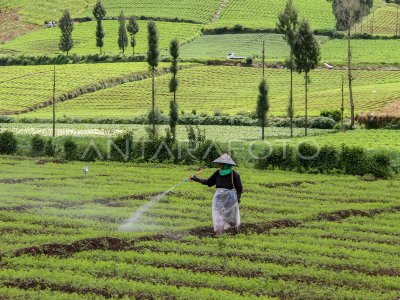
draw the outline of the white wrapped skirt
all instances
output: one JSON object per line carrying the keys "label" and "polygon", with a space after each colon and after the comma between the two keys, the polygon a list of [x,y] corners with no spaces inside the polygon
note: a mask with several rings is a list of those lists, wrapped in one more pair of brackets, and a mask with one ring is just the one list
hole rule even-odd
{"label": "white wrapped skirt", "polygon": [[226,189],[222,188],[218,188],[215,193],[213,200],[212,211],[214,231],[220,231],[225,230],[229,228],[234,228],[240,226],[240,218],[239,205],[237,196],[237,192],[234,190]]}

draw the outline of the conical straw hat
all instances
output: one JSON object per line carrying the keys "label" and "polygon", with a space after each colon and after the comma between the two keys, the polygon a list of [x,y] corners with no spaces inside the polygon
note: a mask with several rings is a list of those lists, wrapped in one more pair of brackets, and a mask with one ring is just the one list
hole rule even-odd
{"label": "conical straw hat", "polygon": [[213,161],[213,163],[217,163],[226,164],[230,165],[235,166],[237,165],[227,153],[224,153],[224,154],[220,156],[220,157]]}

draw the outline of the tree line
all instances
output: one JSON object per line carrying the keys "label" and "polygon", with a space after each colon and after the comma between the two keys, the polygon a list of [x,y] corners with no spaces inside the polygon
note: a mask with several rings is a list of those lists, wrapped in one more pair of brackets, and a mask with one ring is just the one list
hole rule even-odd
{"label": "tree line", "polygon": [[[159,38],[156,23],[151,20],[148,24],[148,41],[147,62],[149,66],[152,77],[152,100],[151,109],[148,118],[151,125],[151,136],[155,137],[157,133],[156,126],[159,114],[156,107],[156,86],[155,79],[160,58],[159,43]],[[180,47],[178,39],[173,39],[170,43],[169,49],[172,60],[170,71],[172,75],[169,85],[169,91],[174,95],[170,103],[170,128],[168,133],[175,142],[176,138],[176,126],[179,120],[177,94],[179,83],[177,76],[179,69],[178,63],[180,52]],[[135,17],[130,17],[127,25],[123,11],[122,10],[118,20],[119,24],[118,33],[118,45],[120,50],[124,53],[128,45],[128,32],[130,35],[130,43],[134,56],[135,52],[136,40],[136,35],[139,31],[139,26]],[[61,35],[59,45],[60,50],[68,53],[73,47],[74,43],[72,38],[73,22],[69,11],[65,10],[60,20],[60,25]],[[100,50],[101,55],[104,44],[104,32],[102,24],[102,20],[106,15],[106,11],[100,0],[98,0],[93,10],[93,14],[97,21],[96,32],[96,45]],[[55,85],[56,81],[55,72],[55,67],[54,65],[53,98],[53,136],[55,136]]]}
{"label": "tree line", "polygon": [[[304,75],[305,99],[304,103],[305,109],[305,136],[307,136],[308,120],[308,94],[310,79],[310,72],[317,67],[320,60],[320,47],[307,20],[299,21],[298,13],[293,4],[293,0],[288,0],[285,8],[282,13],[278,16],[277,28],[283,35],[290,49],[289,57],[285,64],[290,71],[290,79],[289,98],[287,112],[290,119],[290,136],[293,137],[293,119],[294,115],[293,102],[293,70]],[[351,118],[350,119],[350,128],[352,129],[355,124],[355,110],[352,81],[353,83],[352,68],[351,33],[352,27],[371,11],[373,4],[373,0],[326,0],[332,3],[332,10],[336,20],[336,30],[347,31],[347,71]],[[264,141],[264,130],[267,120],[267,115],[270,106],[268,100],[268,86],[263,72],[263,78],[259,86],[259,93],[256,112],[262,131],[262,138]],[[342,128],[344,127],[343,122],[343,113],[344,109],[343,98],[343,79],[342,81]],[[264,58],[264,46],[263,48],[263,60]]]}
{"label": "tree line", "polygon": [[[120,50],[124,53],[128,46],[129,40],[128,33],[130,38],[130,45],[132,48],[132,55],[135,55],[135,48],[137,44],[136,36],[140,29],[137,19],[133,16],[126,18],[122,10],[118,18],[118,36],[117,43]],[[59,22],[61,33],[59,45],[59,49],[68,55],[69,51],[74,47],[74,42],[72,37],[73,27],[73,22],[69,11],[65,10]],[[106,9],[100,0],[98,0],[93,10],[93,15],[97,23],[95,35],[96,35],[96,45],[99,49],[101,55],[103,52],[105,34],[102,22],[106,15]],[[128,19],[128,24],[125,23]]]}

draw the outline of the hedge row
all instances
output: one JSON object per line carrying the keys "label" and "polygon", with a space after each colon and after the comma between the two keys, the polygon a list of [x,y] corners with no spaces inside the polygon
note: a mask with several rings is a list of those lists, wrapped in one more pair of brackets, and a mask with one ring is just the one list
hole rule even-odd
{"label": "hedge row", "polygon": [[[183,114],[179,116],[178,125],[219,125],[242,126],[258,126],[259,124],[257,120],[250,115],[245,115],[239,114],[234,116],[224,115],[217,115],[211,116],[204,114],[199,115],[189,114]],[[77,124],[81,123],[88,124],[140,124],[145,125],[149,124],[148,116],[143,115],[128,119],[118,118],[73,118],[65,117],[57,119],[57,123],[62,124]],[[309,128],[322,129],[334,129],[337,124],[332,118],[326,117],[315,117],[313,118],[309,118]],[[268,126],[275,127],[289,127],[291,121],[287,118],[276,118],[268,120]],[[24,123],[51,123],[53,119],[47,118],[20,118],[17,122]],[[157,125],[169,125],[169,116],[162,114],[157,117]],[[304,118],[294,118],[294,127],[303,128],[305,124]],[[9,123],[16,122],[16,120],[8,116],[0,116],[0,123]]]}
{"label": "hedge row", "polygon": [[[192,139],[186,143],[177,143],[173,141],[169,132],[166,137],[156,137],[134,141],[132,134],[126,133],[116,137],[105,147],[92,142],[83,144],[79,144],[71,137],[65,139],[60,148],[56,145],[51,138],[47,138],[37,135],[30,138],[30,149],[21,154],[34,157],[55,157],[69,161],[109,161],[130,162],[134,161],[139,162],[168,162],[178,164],[186,164],[201,163],[207,165],[211,165],[213,160],[224,152],[227,152],[220,145],[210,140],[206,140],[204,135],[198,130],[196,134],[193,128],[188,131]],[[18,149],[18,141],[12,132],[5,131],[0,134],[0,154],[12,155],[17,153]]]}
{"label": "hedge row", "polygon": [[311,171],[323,173],[340,173],[363,176],[369,174],[377,178],[387,178],[392,176],[397,171],[392,163],[391,157],[388,153],[384,152],[369,154],[364,148],[343,146],[339,151],[335,146],[325,145],[320,148],[316,145],[308,143],[301,143],[298,147],[286,146],[279,146],[269,147],[261,151],[259,155],[259,159],[255,161],[255,167],[259,169],[273,169],[278,168],[284,170],[296,170],[300,172]]}
{"label": "hedge row", "polygon": [[357,116],[357,120],[359,124],[363,126],[367,129],[400,129],[400,117],[385,115],[366,114],[364,115]]}

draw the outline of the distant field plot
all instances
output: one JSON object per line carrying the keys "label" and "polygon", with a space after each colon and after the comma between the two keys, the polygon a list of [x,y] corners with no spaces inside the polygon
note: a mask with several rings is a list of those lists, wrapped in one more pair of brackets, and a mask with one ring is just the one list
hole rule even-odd
{"label": "distant field plot", "polygon": [[[264,40],[266,49],[265,53],[267,61],[277,62],[283,62],[288,55],[289,49],[281,34],[255,34],[233,34],[211,35],[203,35],[191,42],[184,45],[181,50],[181,57],[186,58],[221,59],[225,59],[229,53],[233,53],[237,56],[244,56],[251,57],[255,56],[261,58],[262,46]],[[320,44],[322,44],[329,40],[325,37],[317,37]]]}
{"label": "distant field plot", "polygon": [[[180,87],[177,95],[181,111],[190,112],[195,109],[198,114],[219,111],[233,114],[242,111],[255,111],[258,87],[262,72],[260,68],[214,67],[200,67],[184,70],[179,73]],[[99,117],[104,116],[129,117],[146,113],[150,109],[151,97],[151,80],[147,79],[142,81],[124,84],[110,89],[84,95],[75,99],[58,104],[58,112],[69,117]],[[400,91],[400,71],[354,71],[354,96],[357,112],[372,111],[398,99]],[[314,115],[319,115],[320,111],[326,109],[339,109],[341,104],[341,77],[345,72],[333,70],[320,70],[311,72],[311,83],[309,93],[309,114]],[[286,115],[286,111],[290,76],[288,70],[278,69],[267,69],[266,75],[269,86],[269,91],[271,108],[270,113],[275,116]],[[164,75],[156,79],[157,91],[156,105],[167,113],[171,96],[168,89],[170,76]],[[304,105],[304,84],[302,76],[295,74],[294,85],[295,115],[303,115]],[[48,107],[25,115],[31,117],[39,117],[48,116],[50,112]],[[347,108],[348,99],[347,88],[345,98]]]}
{"label": "distant field plot", "polygon": [[373,35],[389,36],[400,35],[400,5],[396,4],[387,4],[387,5],[380,7],[363,19],[363,21],[353,28],[353,33],[367,33]]}
{"label": "distant field plot", "polygon": [[75,17],[75,14],[80,11],[92,7],[96,1],[94,0],[60,0],[42,1],[20,0],[0,0],[0,8],[17,8],[19,12],[22,16],[23,21],[36,24],[43,25],[45,21],[58,21],[62,14],[64,9],[69,9],[73,17]]}
{"label": "distant field plot", "polygon": [[[278,16],[285,7],[286,1],[278,0],[263,1],[257,0],[229,0],[225,6],[216,22],[209,25],[210,28],[225,27],[234,27],[234,25],[239,24],[247,28],[251,28],[256,29],[275,28]],[[308,19],[313,29],[333,29],[335,25],[335,21],[332,12],[332,7],[330,3],[324,0],[295,0],[294,4],[298,10],[300,19]]]}
{"label": "distant field plot", "polygon": [[[5,113],[10,113],[22,110],[52,99],[53,77],[53,66],[10,66],[0,68],[0,112]],[[116,64],[99,64],[77,65],[60,65],[56,66],[56,96],[72,91],[86,85],[98,83],[100,81],[111,78],[118,77],[137,72],[145,72],[149,69],[146,63],[120,63]]]}
{"label": "distant field plot", "polygon": [[[360,65],[400,65],[400,39],[396,40],[376,40],[356,39],[351,41],[352,49],[352,58],[353,64]],[[337,39],[329,41],[323,45],[321,50],[322,62],[345,65],[347,60],[347,39],[340,40]]]}
{"label": "distant field plot", "polygon": [[[184,0],[115,0],[103,0],[102,2],[107,11],[107,16],[118,16],[122,9],[126,16],[135,15],[133,16],[157,17],[168,18],[175,19],[175,18],[205,23],[211,21],[212,16],[216,13],[221,3],[221,0],[204,0],[200,1]],[[78,16],[93,16],[92,11],[92,7],[89,8],[78,14]]]}
{"label": "distant field plot", "polygon": [[[61,53],[58,47],[60,32],[60,28],[49,28],[29,33],[5,44],[0,46],[0,54],[18,54],[41,55],[53,55]],[[177,38],[181,43],[190,40],[200,34],[201,25],[194,24],[180,23],[157,22],[159,34],[159,45],[160,49],[168,49],[169,43],[173,38]],[[96,39],[95,34],[96,26],[96,22],[83,22],[85,23],[75,24],[75,28],[72,34],[75,44],[74,48],[70,52],[71,55],[76,54],[83,55],[100,53],[96,45]],[[103,21],[105,35],[103,51],[107,54],[115,54],[122,53],[118,47],[118,21],[114,20],[112,21]],[[147,50],[147,21],[139,21],[140,30],[137,36],[137,46],[134,51],[138,54],[144,54]],[[132,53],[132,49],[128,47],[125,53],[128,55]]]}

